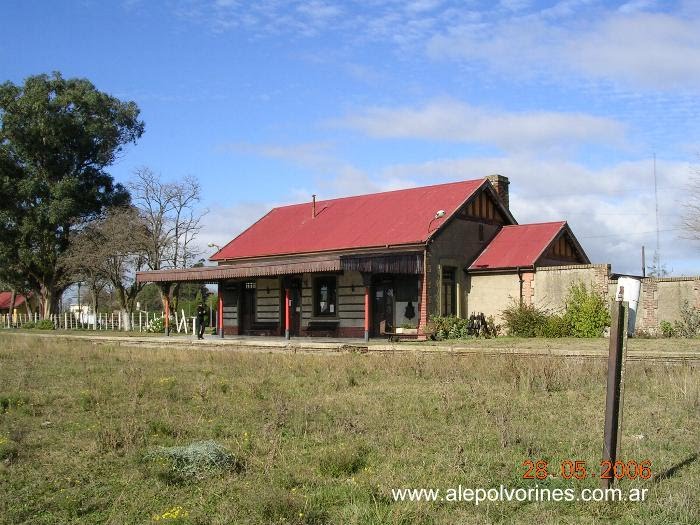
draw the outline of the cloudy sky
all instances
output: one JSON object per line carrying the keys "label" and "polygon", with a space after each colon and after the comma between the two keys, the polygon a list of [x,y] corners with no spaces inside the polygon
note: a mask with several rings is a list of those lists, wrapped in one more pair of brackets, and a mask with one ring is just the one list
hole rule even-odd
{"label": "cloudy sky", "polygon": [[225,243],[274,205],[308,200],[313,192],[324,198],[503,174],[511,179],[511,209],[520,223],[567,219],[593,262],[611,262],[614,271],[640,273],[642,244],[650,255],[657,248],[653,159],[656,155],[661,260],[672,274],[700,274],[700,244],[684,239],[680,228],[687,183],[700,166],[700,2],[635,0],[625,2],[574,0],[539,2],[524,0],[478,1],[406,0],[325,1],[239,0],[132,0],[105,2],[98,0],[35,1],[5,0],[1,9],[0,80],[22,81],[28,75],[59,70],[67,77],[87,77],[100,89],[140,105],[147,133],[111,170],[118,180],[127,181],[136,167],[147,166],[171,179],[195,174],[201,181],[209,213],[203,242]]}

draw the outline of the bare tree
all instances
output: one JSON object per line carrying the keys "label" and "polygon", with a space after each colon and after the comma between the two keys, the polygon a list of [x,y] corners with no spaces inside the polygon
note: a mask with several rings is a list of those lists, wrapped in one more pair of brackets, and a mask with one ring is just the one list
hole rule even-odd
{"label": "bare tree", "polygon": [[108,282],[104,267],[104,247],[102,234],[98,233],[99,227],[97,222],[86,227],[78,234],[72,238],[69,248],[62,256],[62,264],[68,274],[76,282],[84,281],[90,290],[93,313],[96,315],[98,310],[99,295],[106,286]]}
{"label": "bare tree", "polygon": [[689,183],[686,194],[686,200],[682,217],[682,227],[684,231],[685,237],[694,240],[700,240],[700,168]]}
{"label": "bare tree", "polygon": [[131,327],[130,316],[134,309],[137,294],[143,285],[136,281],[135,274],[146,267],[148,242],[150,233],[138,210],[133,207],[110,208],[104,217],[88,224],[74,240],[64,263],[80,275],[86,277],[93,293],[93,306],[96,312],[98,294],[108,281],[115,292],[122,316],[122,324],[128,331]]}
{"label": "bare tree", "polygon": [[[193,177],[187,177],[177,182],[163,182],[159,176],[146,166],[135,171],[133,180],[129,186],[133,204],[137,207],[148,230],[146,257],[146,266],[152,270],[183,268],[191,266],[201,254],[194,245],[194,241],[202,227],[202,218],[208,212],[199,208],[201,197],[201,188],[198,181]],[[171,309],[177,307],[180,283],[172,283],[161,287],[163,301]]]}

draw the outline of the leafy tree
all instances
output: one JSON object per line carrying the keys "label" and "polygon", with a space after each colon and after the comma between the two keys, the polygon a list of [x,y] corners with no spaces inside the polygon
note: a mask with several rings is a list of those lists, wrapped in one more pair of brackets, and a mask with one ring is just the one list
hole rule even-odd
{"label": "leafy tree", "polygon": [[129,193],[105,171],[129,143],[135,142],[143,134],[144,124],[139,118],[139,110],[134,102],[124,102],[98,90],[86,79],[65,79],[58,73],[28,77],[22,86],[7,82],[0,86],[0,247],[0,268],[8,267],[28,280],[41,299],[44,316],[55,312],[61,293],[71,284],[68,270],[61,263],[61,256],[68,249],[71,236],[84,225],[102,214],[107,206],[128,204]]}

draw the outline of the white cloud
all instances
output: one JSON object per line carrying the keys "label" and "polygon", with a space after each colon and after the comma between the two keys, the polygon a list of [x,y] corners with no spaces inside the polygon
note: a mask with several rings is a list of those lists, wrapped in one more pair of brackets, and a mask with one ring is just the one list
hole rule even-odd
{"label": "white cloud", "polygon": [[573,81],[584,78],[616,82],[633,88],[670,89],[682,88],[697,93],[700,83],[700,17],[679,12],[671,14],[645,11],[654,5],[650,2],[630,2],[622,6],[619,11],[595,9],[584,11],[582,2],[559,3],[552,8],[524,16],[505,17],[491,22],[449,27],[429,38],[426,44],[428,55],[436,59],[443,58],[483,63],[493,70],[526,77],[543,75],[563,81]]}
{"label": "white cloud", "polygon": [[494,145],[508,151],[554,148],[575,144],[600,143],[622,145],[624,141],[624,126],[616,120],[579,113],[567,113],[547,111],[514,112],[494,111],[453,100],[434,101],[420,108],[402,107],[396,108],[373,107],[330,123],[338,126],[358,130],[372,137],[381,138],[401,138],[422,139]]}
{"label": "white cloud", "polygon": [[[641,272],[640,256],[641,246],[645,244],[649,260],[655,248],[656,230],[652,159],[630,162],[621,162],[598,169],[589,168],[577,163],[558,160],[544,160],[522,155],[510,156],[449,159],[437,160],[420,164],[408,164],[389,166],[381,173],[381,177],[415,181],[417,185],[478,178],[495,173],[506,175],[510,180],[511,209],[519,223],[567,220],[592,261],[600,263],[611,263],[615,272]],[[679,201],[683,200],[683,189],[690,173],[689,166],[684,162],[657,161],[662,258],[677,272],[700,274],[699,244],[681,238]]]}
{"label": "white cloud", "polygon": [[642,85],[658,88],[676,88],[691,87],[696,91],[700,84],[700,19],[687,19],[660,13],[635,13],[612,16],[594,28],[572,39],[563,49],[565,59],[571,60],[574,67],[579,67],[590,75],[605,78],[616,78],[633,85]]}
{"label": "white cloud", "polygon": [[207,246],[210,242],[222,247],[231,240],[254,223],[277,204],[272,203],[258,202],[241,202],[230,206],[212,205],[207,215],[202,219],[203,227],[197,239],[197,245],[204,258],[210,257],[217,250]]}
{"label": "white cloud", "polygon": [[313,142],[288,145],[272,144],[263,144],[241,143],[227,144],[219,146],[219,150],[242,154],[251,155],[287,161],[312,169],[323,170],[333,168],[337,166],[337,162],[332,154],[332,144],[325,142]]}
{"label": "white cloud", "polygon": [[344,47],[380,42],[392,43],[398,51],[408,52],[414,57],[423,50],[430,58],[462,61],[472,65],[485,65],[492,70],[522,77],[542,76],[563,81],[578,82],[582,78],[610,81],[635,88],[668,89],[680,87],[697,93],[700,79],[700,11],[696,2],[682,2],[670,6],[650,0],[631,0],[618,6],[594,0],[563,0],[545,8],[527,0],[503,0],[479,7],[436,0],[416,0],[409,2],[367,2],[358,9],[336,0],[295,0],[288,2],[261,0],[252,3],[229,0],[192,0],[175,8],[180,18],[207,25],[217,32],[244,30],[256,38],[277,37],[282,34],[311,38],[331,35],[342,40]]}
{"label": "white cloud", "polygon": [[[395,164],[370,172],[334,158],[330,146],[320,146],[322,161],[317,163],[315,146],[306,144],[298,147],[267,145],[247,148],[248,153],[276,158],[312,169],[317,176],[310,186],[290,188],[288,201],[279,203],[246,203],[227,208],[214,206],[205,220],[206,241],[220,243],[228,241],[274,206],[309,200],[313,192],[321,199],[454,181],[480,178],[497,172],[510,178],[511,209],[519,223],[567,220],[593,262],[612,263],[614,272],[640,272],[640,249],[645,244],[649,261],[655,247],[656,231],[653,171],[652,159],[614,163],[600,168],[593,168],[571,161],[543,158],[521,153],[512,153],[502,156],[442,159],[416,164]],[[680,217],[685,188],[692,171],[688,163],[658,159],[657,163],[662,259],[675,273],[700,274],[699,244],[682,238]]]}

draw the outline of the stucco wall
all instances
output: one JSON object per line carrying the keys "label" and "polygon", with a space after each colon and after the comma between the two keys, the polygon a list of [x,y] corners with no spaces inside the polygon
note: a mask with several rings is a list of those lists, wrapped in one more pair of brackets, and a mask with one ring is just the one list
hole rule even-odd
{"label": "stucco wall", "polygon": [[540,267],[536,269],[533,285],[534,291],[533,304],[540,308],[555,311],[563,310],[570,285],[577,283],[584,283],[589,290],[593,289],[608,299],[610,293],[609,278],[610,265],[601,264],[590,264],[588,265],[576,265],[545,267]]}
{"label": "stucco wall", "polygon": [[515,301],[519,301],[520,288],[518,275],[515,271],[510,273],[495,274],[493,273],[472,275],[468,277],[467,291],[468,295],[467,310],[464,317],[468,317],[472,313],[484,313],[487,317],[492,315],[498,323],[502,322],[501,312]]}
{"label": "stucco wall", "polygon": [[448,224],[433,241],[429,246],[426,263],[426,267],[428,287],[428,312],[430,316],[440,315],[442,300],[441,295],[442,289],[441,282],[443,266],[451,266],[456,268],[455,276],[457,289],[457,302],[456,307],[461,317],[468,317],[467,300],[468,279],[464,271],[465,267],[472,262],[497,233],[499,226],[494,224],[484,224],[484,241],[479,241],[479,221],[456,219]]}
{"label": "stucco wall", "polygon": [[700,277],[654,278],[646,278],[642,280],[636,328],[651,332],[658,330],[661,321],[675,322],[680,319],[680,308],[686,300],[690,306],[700,307]]}

